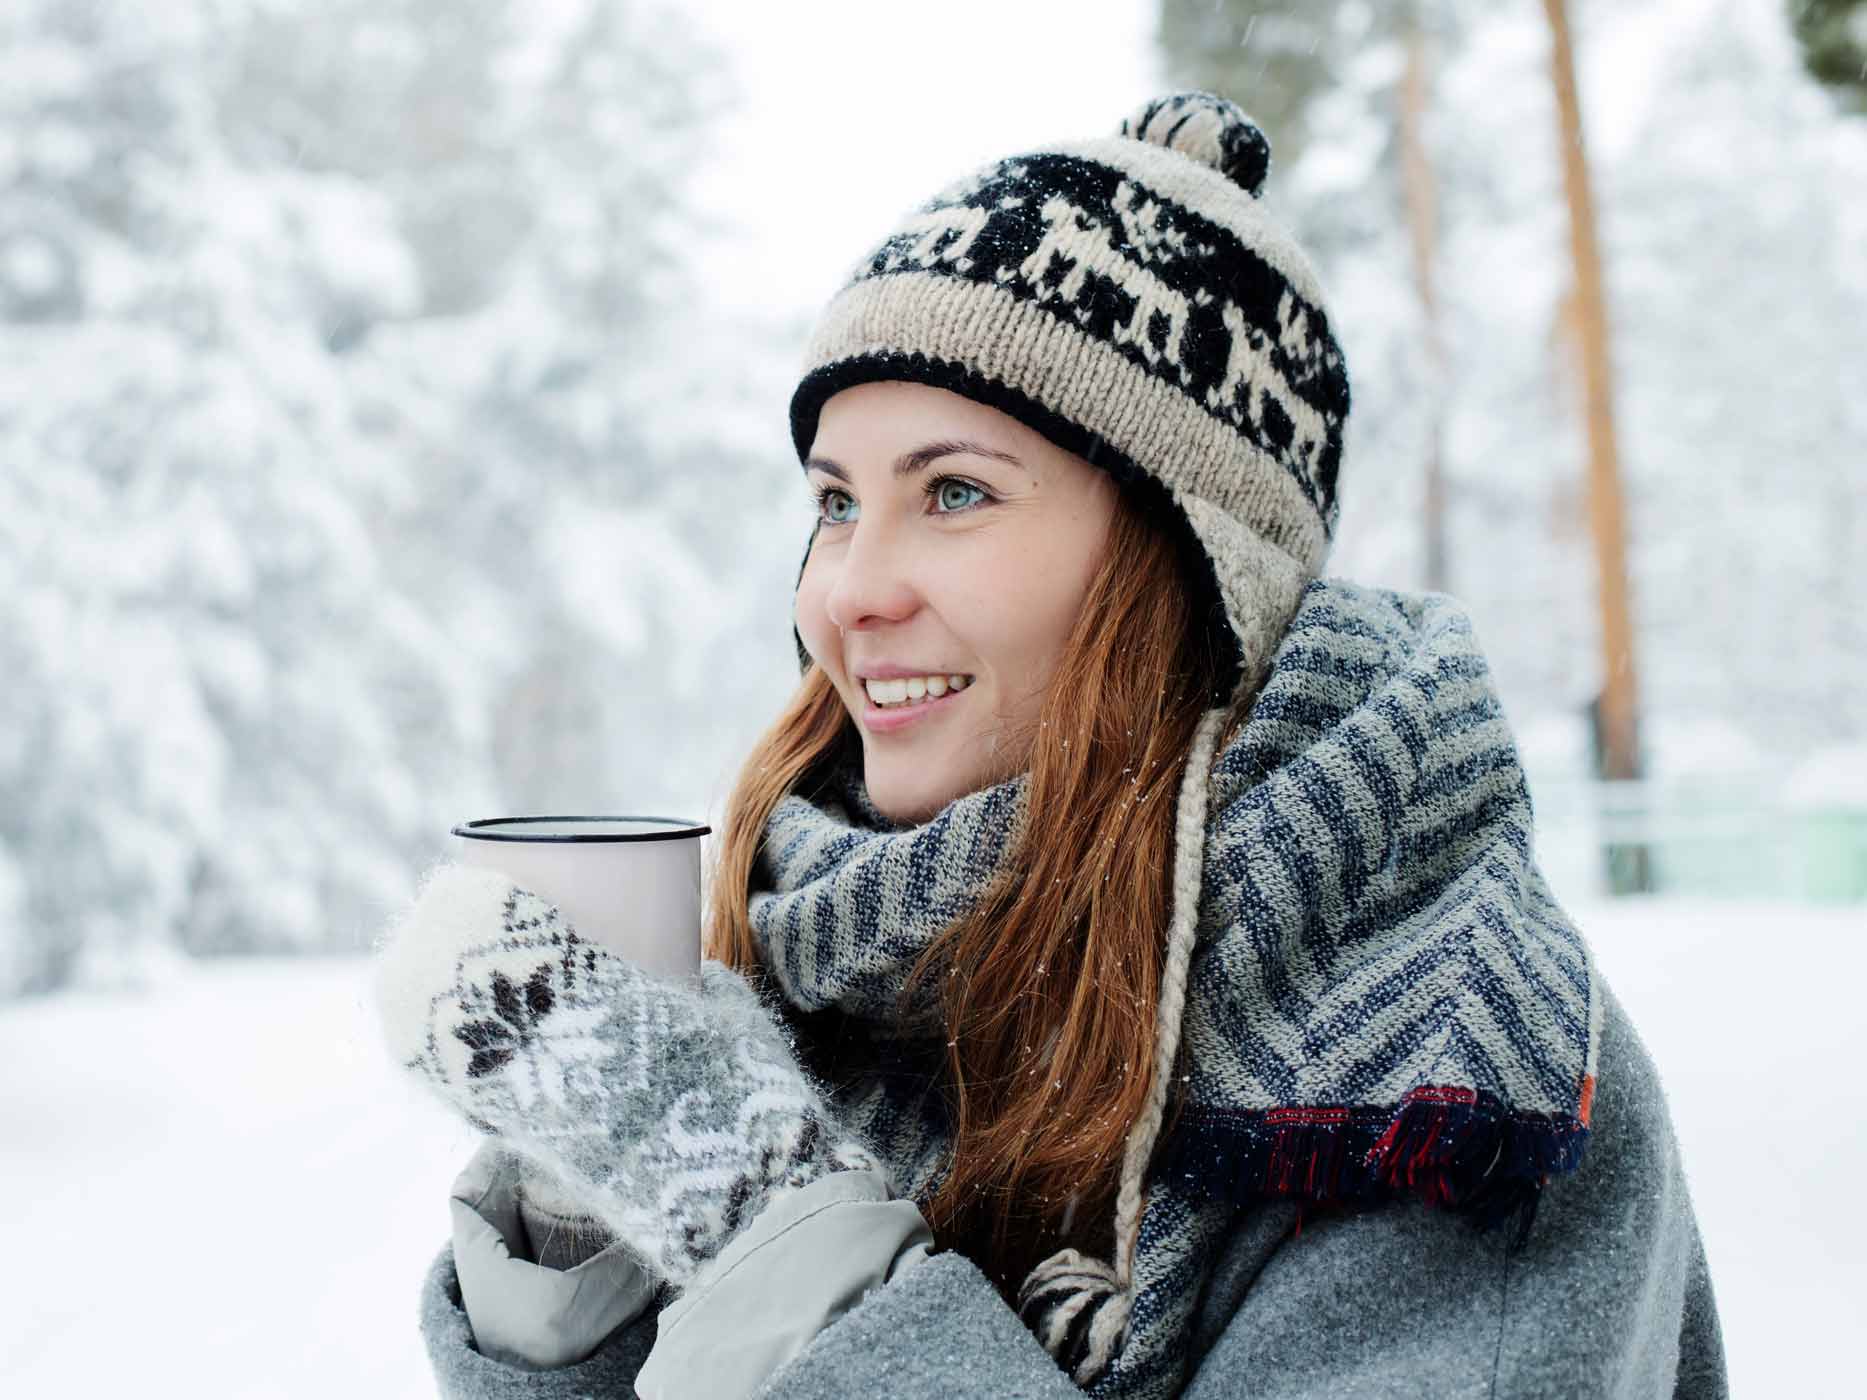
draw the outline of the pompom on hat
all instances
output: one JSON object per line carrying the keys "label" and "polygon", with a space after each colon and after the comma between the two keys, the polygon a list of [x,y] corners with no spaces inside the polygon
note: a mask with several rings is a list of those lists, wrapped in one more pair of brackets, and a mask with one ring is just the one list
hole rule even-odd
{"label": "pompom on hat", "polygon": [[[920,206],[856,265],[813,329],[789,421],[800,463],[809,458],[823,404],[838,391],[870,381],[907,380],[944,388],[1002,411],[1113,476],[1134,505],[1176,539],[1198,622],[1223,665],[1191,745],[1177,798],[1173,890],[1153,1058],[1153,1090],[1126,1143],[1108,1263],[1066,1249],[1037,1265],[1020,1289],[1020,1316],[1080,1385],[1102,1376],[1124,1344],[1136,1295],[1135,1259],[1147,1168],[1159,1135],[1178,1051],[1199,902],[1211,764],[1226,715],[1256,690],[1310,580],[1320,575],[1338,520],[1338,472],[1349,405],[1348,374],[1308,258],[1260,201],[1271,153],[1262,131],[1236,104],[1204,91],[1156,98],[1121,122],[1116,134],[1008,156],[963,176]],[[794,629],[801,670],[813,661]]]}
{"label": "pompom on hat", "polygon": [[[814,327],[788,415],[799,462],[808,459],[823,404],[839,390],[874,380],[909,380],[942,387],[1003,411],[1114,476],[1133,500],[1180,541],[1197,611],[1224,666],[1215,706],[1253,689],[1306,581],[1322,572],[1338,517],[1337,478],[1350,399],[1347,372],[1308,259],[1259,199],[1271,155],[1262,131],[1234,102],[1197,91],[1155,99],[1121,122],[1117,134],[1005,157],[956,180],[910,214],[855,266]],[[800,637],[795,637],[802,670],[811,663]]]}

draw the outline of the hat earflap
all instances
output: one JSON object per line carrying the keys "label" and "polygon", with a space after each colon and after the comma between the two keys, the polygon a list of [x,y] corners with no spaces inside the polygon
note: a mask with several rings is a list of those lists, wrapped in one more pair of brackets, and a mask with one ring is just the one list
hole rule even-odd
{"label": "hat earflap", "polygon": [[1214,707],[1203,714],[1190,747],[1177,803],[1172,906],[1166,960],[1159,994],[1150,1094],[1128,1135],[1116,1204],[1114,1263],[1093,1259],[1072,1248],[1053,1254],[1031,1270],[1019,1289],[1019,1317],[1079,1385],[1086,1385],[1104,1371],[1120,1351],[1134,1307],[1134,1255],[1144,1201],[1142,1181],[1164,1118],[1180,1036],[1189,970],[1195,939],[1204,857],[1209,772],[1227,709]]}

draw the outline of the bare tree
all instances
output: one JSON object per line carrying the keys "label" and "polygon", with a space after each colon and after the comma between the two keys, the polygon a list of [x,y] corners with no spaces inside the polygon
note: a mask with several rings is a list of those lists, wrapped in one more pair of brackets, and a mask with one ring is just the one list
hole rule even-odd
{"label": "bare tree", "polygon": [[[1568,205],[1588,451],[1589,512],[1597,563],[1603,678],[1596,712],[1601,776],[1611,780],[1633,780],[1640,776],[1637,718],[1637,686],[1623,500],[1615,425],[1607,306],[1565,0],[1544,0],[1552,37],[1551,58],[1558,113],[1564,188]],[[1645,850],[1618,852],[1610,847],[1610,879],[1616,891],[1648,887]]]}
{"label": "bare tree", "polygon": [[1434,173],[1424,134],[1429,95],[1427,43],[1418,4],[1409,5],[1405,31],[1406,61],[1399,101],[1399,134],[1402,190],[1408,223],[1415,281],[1425,323],[1431,399],[1425,446],[1424,535],[1425,587],[1437,591],[1450,590],[1443,456],[1447,363],[1441,315],[1433,277],[1437,251],[1438,211]]}

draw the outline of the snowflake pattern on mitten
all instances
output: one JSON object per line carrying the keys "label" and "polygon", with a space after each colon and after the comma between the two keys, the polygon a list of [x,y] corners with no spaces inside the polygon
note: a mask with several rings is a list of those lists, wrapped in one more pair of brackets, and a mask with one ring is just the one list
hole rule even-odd
{"label": "snowflake pattern on mitten", "polygon": [[773,1197],[838,1169],[881,1169],[873,1152],[839,1124],[793,1053],[792,1044],[742,976],[716,962],[705,962],[698,983],[657,978],[580,935],[554,905],[494,871],[452,865],[436,871],[378,956],[376,1001],[396,1057],[481,1130],[495,1134],[571,1189],[651,1270],[680,1287]]}

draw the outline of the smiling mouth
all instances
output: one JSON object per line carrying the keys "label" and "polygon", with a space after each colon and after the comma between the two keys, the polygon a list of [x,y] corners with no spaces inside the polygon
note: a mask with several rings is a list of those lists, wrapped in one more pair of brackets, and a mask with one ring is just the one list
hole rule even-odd
{"label": "smiling mouth", "polygon": [[962,673],[886,681],[864,680],[857,683],[870,708],[892,712],[909,709],[936,702],[946,696],[964,691],[976,683],[976,677]]}
{"label": "smiling mouth", "polygon": [[870,697],[859,715],[863,729],[876,736],[886,736],[912,729],[942,713],[960,700],[971,687],[949,690],[939,697],[928,695],[920,700],[889,704],[878,704]]}

